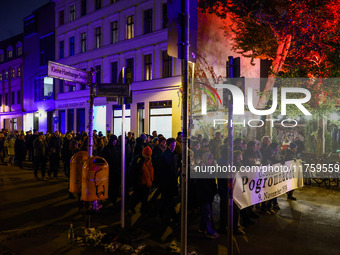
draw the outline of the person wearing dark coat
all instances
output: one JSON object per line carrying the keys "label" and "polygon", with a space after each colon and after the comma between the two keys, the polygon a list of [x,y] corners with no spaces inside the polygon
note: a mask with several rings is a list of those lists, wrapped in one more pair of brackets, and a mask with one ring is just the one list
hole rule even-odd
{"label": "person wearing dark coat", "polygon": [[34,151],[34,175],[36,179],[40,179],[38,177],[38,172],[40,167],[42,179],[46,178],[45,177],[46,164],[48,155],[48,145],[43,134],[42,134],[35,140],[34,141],[33,145]]}
{"label": "person wearing dark coat", "polygon": [[39,134],[38,130],[34,129],[33,131],[34,133],[29,138],[28,144],[29,148],[29,158],[33,163],[34,165],[34,149],[33,142],[34,142],[37,137],[38,139]]}
{"label": "person wearing dark coat", "polygon": [[136,138],[136,141],[133,154],[133,159],[139,156],[142,152],[144,148],[145,141],[144,139],[145,135],[144,135],[140,137]]}
{"label": "person wearing dark coat", "polygon": [[161,198],[161,202],[160,211],[161,217],[169,217],[176,221],[176,214],[175,207],[178,201],[179,196],[178,191],[178,183],[177,179],[179,174],[177,164],[177,154],[175,153],[176,141],[173,137],[166,140],[167,148],[160,157],[159,166],[160,164],[159,183],[159,188],[162,194]]}
{"label": "person wearing dark coat", "polygon": [[118,146],[118,140],[116,135],[111,135],[107,146],[105,146],[102,152],[102,157],[108,162],[109,168],[109,189],[108,193],[110,202],[115,203],[119,195],[121,180],[121,159]]}
{"label": "person wearing dark coat", "polygon": [[72,155],[70,149],[70,143],[72,140],[72,135],[69,133],[68,133],[63,140],[63,142],[61,152],[64,168],[64,172],[67,177],[69,177],[70,173],[70,162]]}
{"label": "person wearing dark coat", "polygon": [[26,157],[26,147],[25,136],[26,135],[22,134],[16,139],[15,144],[15,156],[17,163],[18,161],[18,166],[21,168],[23,168],[22,163],[25,159]]}
{"label": "person wearing dark coat", "polygon": [[55,131],[54,135],[53,135],[49,141],[48,146],[49,144],[50,160],[50,168],[48,172],[48,176],[51,177],[52,172],[53,173],[53,177],[56,178],[57,178],[59,168],[60,164],[60,156],[62,141],[59,135],[59,131]]}
{"label": "person wearing dark coat", "polygon": [[[219,237],[214,227],[212,216],[212,204],[214,197],[217,192],[216,181],[212,178],[199,178],[196,183],[197,195],[198,201],[200,205],[201,219],[200,225],[199,232],[206,234],[207,237],[214,239]],[[202,166],[210,166],[213,164],[214,156],[212,153],[207,152],[202,155]]]}

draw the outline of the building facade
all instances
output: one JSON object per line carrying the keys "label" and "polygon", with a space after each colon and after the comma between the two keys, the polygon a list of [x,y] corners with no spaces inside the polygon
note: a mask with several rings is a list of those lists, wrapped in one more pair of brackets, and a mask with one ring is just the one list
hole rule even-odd
{"label": "building facade", "polygon": [[15,130],[23,130],[23,56],[23,34],[19,34],[0,42],[0,82],[1,86],[0,93],[0,126],[2,129]]}
{"label": "building facade", "polygon": [[55,55],[55,26],[54,22],[55,6],[55,2],[51,2],[34,11],[32,14],[24,18],[24,52],[25,56],[24,63],[24,77],[23,81],[24,85],[24,91],[23,95],[24,103],[24,130],[31,130],[36,129],[44,132],[49,131],[53,131],[53,121],[55,105],[55,92],[53,79],[47,76],[47,69],[48,61],[52,60],[53,62]]}
{"label": "building facade", "polygon": [[[181,110],[179,89],[180,85],[180,61],[169,57],[167,53],[167,22],[166,1],[153,0],[117,1],[104,0],[100,1],[78,0],[69,1],[63,0],[56,0],[55,16],[56,48],[56,62],[88,71],[92,68],[96,70],[96,83],[117,83],[122,69],[126,70],[126,78],[131,82],[132,98],[132,103],[126,106],[126,131],[133,131],[137,136],[143,132],[150,133],[155,130],[167,137],[175,136],[181,129]],[[72,87],[61,80],[55,80],[56,97],[55,104],[55,111],[58,121],[55,128],[63,132],[70,130],[79,131],[86,131],[89,118],[89,88],[84,84],[76,84]],[[94,101],[94,129],[121,135],[121,122],[122,110],[116,98],[96,97]]]}

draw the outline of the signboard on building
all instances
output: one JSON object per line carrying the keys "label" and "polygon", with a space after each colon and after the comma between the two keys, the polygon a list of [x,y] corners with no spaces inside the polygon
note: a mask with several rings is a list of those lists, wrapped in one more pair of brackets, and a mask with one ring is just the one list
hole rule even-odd
{"label": "signboard on building", "polygon": [[96,96],[101,97],[129,97],[130,95],[130,88],[128,84],[115,84],[101,83],[96,86]]}
{"label": "signboard on building", "polygon": [[73,67],[60,64],[55,62],[49,61],[48,64],[48,76],[52,78],[61,79],[66,81],[70,81],[75,83],[79,83],[86,84],[87,82],[87,72]]}

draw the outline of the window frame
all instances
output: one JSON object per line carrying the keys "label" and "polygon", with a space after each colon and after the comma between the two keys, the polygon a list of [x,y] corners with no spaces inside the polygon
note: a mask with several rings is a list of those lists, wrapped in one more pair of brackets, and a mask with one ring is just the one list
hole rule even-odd
{"label": "window frame", "polygon": [[126,39],[130,39],[134,38],[134,15],[130,15],[126,17]]}
{"label": "window frame", "polygon": [[[118,42],[119,40],[119,29],[118,22],[117,20],[112,22],[111,23],[111,43],[113,44]],[[113,25],[116,24],[116,26]]]}
{"label": "window frame", "polygon": [[143,14],[144,16],[144,34],[152,33],[153,31],[153,10],[151,7],[150,9],[144,10]]}
{"label": "window frame", "polygon": [[152,64],[153,61],[152,57],[153,58],[152,54],[147,54],[145,55],[144,56],[144,79],[145,81],[150,80],[152,80]]}
{"label": "window frame", "polygon": [[[101,47],[102,42],[102,38],[101,37],[102,35],[101,31],[101,27],[96,27],[95,30],[95,48],[97,48],[97,49]],[[99,34],[98,32],[99,30]]]}
{"label": "window frame", "polygon": [[88,33],[84,32],[80,34],[81,44],[80,50],[82,54],[83,53],[86,52],[87,44],[86,46],[87,34]]}
{"label": "window frame", "polygon": [[69,7],[70,9],[69,15],[70,13],[69,20],[70,22],[74,21],[76,18],[76,8],[74,3],[73,5],[72,5]]}

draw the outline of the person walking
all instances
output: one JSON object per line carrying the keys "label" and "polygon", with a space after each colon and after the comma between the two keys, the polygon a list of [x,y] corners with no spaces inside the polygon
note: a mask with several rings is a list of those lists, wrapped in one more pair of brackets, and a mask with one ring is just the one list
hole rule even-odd
{"label": "person walking", "polygon": [[48,156],[48,145],[45,139],[45,137],[42,133],[34,140],[33,144],[34,152],[34,176],[38,181],[39,179],[38,174],[40,168],[42,180],[43,179],[45,179],[46,165],[47,160]]}
{"label": "person walking", "polygon": [[52,172],[53,174],[53,178],[57,178],[59,168],[60,164],[60,156],[62,140],[61,139],[59,136],[59,131],[55,131],[54,135],[50,138],[48,145],[49,145],[50,159],[50,168],[48,174],[48,175],[50,179]]}
{"label": "person walking", "polygon": [[25,160],[26,156],[26,147],[25,136],[26,135],[22,134],[16,139],[15,144],[15,157],[18,164],[19,168],[23,168],[22,163]]}

